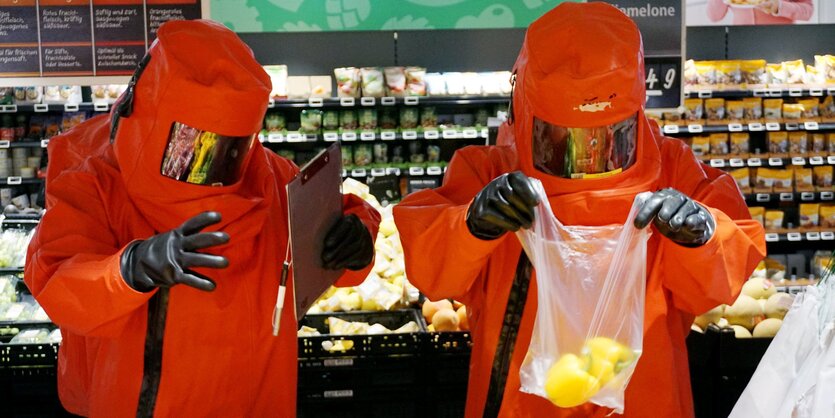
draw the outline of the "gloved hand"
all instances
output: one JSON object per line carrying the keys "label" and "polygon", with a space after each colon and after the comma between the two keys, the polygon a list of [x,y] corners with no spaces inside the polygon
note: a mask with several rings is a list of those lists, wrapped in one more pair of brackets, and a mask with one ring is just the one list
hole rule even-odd
{"label": "gloved hand", "polygon": [[478,193],[470,205],[467,213],[466,222],[469,231],[476,237],[483,240],[495,240],[508,231],[516,231],[521,228],[530,228],[534,219],[534,213],[533,208],[540,202],[529,179],[522,173],[517,171],[504,174],[493,180]]}
{"label": "gloved hand", "polygon": [[661,234],[679,244],[684,246],[697,247],[706,243],[713,235],[715,228],[715,221],[708,210],[679,191],[671,188],[667,188],[656,192],[645,202],[635,218],[634,225],[638,228],[644,228],[652,221]]}
{"label": "gloved hand", "polygon": [[124,280],[137,291],[146,292],[156,287],[169,287],[179,284],[184,284],[200,290],[211,291],[217,286],[211,279],[191,270],[192,267],[204,267],[221,269],[228,267],[228,261],[225,257],[197,252],[198,250],[227,243],[230,237],[225,232],[199,232],[205,228],[221,221],[221,215],[217,212],[204,212],[188,220],[174,230],[156,235],[148,239],[131,243],[121,256],[121,273]]}
{"label": "gloved hand", "polygon": [[325,239],[322,257],[323,266],[328,269],[339,270],[346,268],[350,270],[361,270],[370,264],[374,255],[374,247],[370,231],[366,227],[356,215],[352,214],[343,217],[330,229]]}

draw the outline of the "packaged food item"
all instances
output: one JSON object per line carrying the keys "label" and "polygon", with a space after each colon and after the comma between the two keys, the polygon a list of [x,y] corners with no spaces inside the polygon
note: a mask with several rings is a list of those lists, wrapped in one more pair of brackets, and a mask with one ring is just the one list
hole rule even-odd
{"label": "packaged food item", "polygon": [[349,145],[343,143],[341,146],[342,162],[342,166],[345,167],[351,166],[353,163],[353,148]]}
{"label": "packaged food item", "polygon": [[443,75],[439,73],[426,73],[425,79],[427,86],[427,91],[428,95],[433,96],[442,96],[447,94],[447,88],[445,79]]}
{"label": "packaged food item", "polygon": [[52,138],[60,133],[61,125],[62,121],[60,117],[56,116],[47,117],[45,127],[44,138]]}
{"label": "packaged food item", "polygon": [[427,162],[434,163],[432,162],[436,163],[440,161],[440,147],[437,145],[430,145],[428,146],[427,147]]}
{"label": "packaged food item", "polygon": [[780,210],[767,210],[765,213],[765,230],[777,230],[783,227],[784,216],[784,212]]}
{"label": "packaged food item", "polygon": [[783,119],[788,122],[796,122],[800,120],[804,110],[804,105],[797,103],[799,104],[783,104]]}
{"label": "packaged food item", "polygon": [[683,75],[683,80],[685,87],[693,87],[697,86],[698,82],[698,73],[697,73],[695,61],[691,59],[685,61]]}
{"label": "packaged food item", "polygon": [[799,212],[800,216],[799,219],[801,228],[809,228],[818,227],[820,223],[820,204],[799,204]]}
{"label": "packaged food item", "polygon": [[783,131],[779,131],[777,132],[768,132],[769,153],[787,153],[789,149],[788,133]]}
{"label": "packaged food item", "polygon": [[402,97],[405,95],[406,87],[406,76],[404,67],[388,67],[384,68],[387,95],[394,97]]}
{"label": "packaged food item", "polygon": [[762,98],[756,97],[752,97],[743,99],[744,113],[744,121],[747,123],[757,123],[762,121],[763,115]]}
{"label": "packaged food item", "polygon": [[286,119],[283,113],[279,112],[271,112],[266,115],[265,120],[265,128],[269,133],[283,132],[286,128]]}
{"label": "packaged food item", "polygon": [[49,104],[77,104],[82,102],[82,94],[80,86],[71,86],[64,85],[60,86],[47,86],[44,91],[43,102]]}
{"label": "packaged food item", "polygon": [[740,100],[738,101],[727,101],[726,106],[727,118],[730,122],[739,123],[743,122],[744,116],[744,102]]}
{"label": "packaged food item", "polygon": [[772,169],[768,168],[758,168],[754,170],[755,184],[755,188],[758,192],[762,192],[769,193],[773,191],[774,183],[776,175]]}
{"label": "packaged food item", "polygon": [[820,115],[823,122],[831,122],[835,121],[835,98],[832,96],[827,96],[821,104],[820,109]]}
{"label": "packaged food item", "polygon": [[335,110],[325,110],[322,115],[322,127],[324,131],[334,131],[338,130],[340,126],[339,119],[339,112]]}
{"label": "packaged food item", "polygon": [[782,170],[772,170],[772,175],[774,176],[773,191],[776,192],[793,192],[794,171],[790,169],[784,169]]}
{"label": "packaged food item", "polygon": [[489,117],[489,111],[485,108],[478,108],[474,116],[474,126],[478,128],[482,127],[486,127]]}
{"label": "packaged food item", "polygon": [[824,83],[831,84],[835,83],[835,56],[831,55],[815,55],[815,66],[821,78]]}
{"label": "packaged food item", "polygon": [[730,133],[731,145],[731,154],[737,155],[748,154],[750,151],[750,135],[747,133]]}
{"label": "packaged food item", "polygon": [[692,140],[691,148],[695,156],[701,156],[706,155],[710,153],[710,137],[706,136],[695,136]]}
{"label": "packaged food item", "polygon": [[426,96],[426,83],[425,78],[426,72],[426,68],[420,67],[408,67],[405,69],[407,86],[406,95],[411,96]]}
{"label": "packaged food item", "polygon": [[267,65],[263,67],[270,78],[272,86],[270,97],[274,99],[284,99],[288,97],[287,84],[288,70],[286,65]]}
{"label": "packaged food item", "polygon": [[820,133],[813,133],[812,136],[811,147],[811,151],[817,153],[824,152],[826,144],[826,138],[824,134]]}
{"label": "packaged food item", "polygon": [[725,105],[725,100],[720,98],[713,98],[705,100],[705,109],[706,117],[708,124],[722,122],[726,118]]}
{"label": "packaged food item", "polygon": [[742,83],[742,78],[740,68],[740,62],[731,60],[732,61],[721,61],[717,62],[715,67],[716,77],[716,82],[720,88],[727,89],[739,89]]}
{"label": "packaged food item", "polygon": [[438,127],[438,119],[435,107],[430,106],[426,106],[421,108],[420,113],[420,122],[422,127],[427,128],[433,128]]}
{"label": "packaged food item", "polygon": [[310,76],[289,76],[287,80],[287,84],[288,98],[293,99],[306,99],[310,97],[311,93]]}
{"label": "packaged food item", "polygon": [[729,152],[728,138],[728,134],[724,133],[716,133],[710,135],[710,154],[719,156],[722,155],[727,155]]}
{"label": "packaged food item", "polygon": [[426,159],[426,156],[424,152],[422,143],[417,141],[409,142],[410,160],[413,163],[424,163]]}
{"label": "packaged food item", "polygon": [[445,81],[447,94],[452,95],[465,95],[465,82],[463,74],[459,72],[448,72],[443,74]]}
{"label": "packaged food item", "polygon": [[677,112],[663,112],[663,117],[666,125],[667,124],[677,125],[681,124],[681,123],[683,119],[681,114]]}
{"label": "packaged food item", "polygon": [[403,145],[394,145],[392,150],[391,157],[391,163],[396,164],[401,164],[405,162],[405,156],[404,158],[405,153]]}
{"label": "packaged food item", "polygon": [[749,212],[752,220],[759,222],[763,227],[765,224],[765,207],[749,207]]}
{"label": "packaged food item", "polygon": [[345,131],[352,131],[358,129],[358,122],[356,112],[353,110],[340,110],[340,128]]}
{"label": "packaged food item", "polygon": [[464,85],[464,90],[465,94],[470,95],[480,95],[483,93],[480,79],[477,73],[471,72],[462,73],[462,78]]}
{"label": "packaged food item", "polygon": [[2,116],[2,121],[0,124],[0,140],[7,141],[13,141],[15,134],[15,129],[13,119],[10,113]]}
{"label": "packaged food item", "polygon": [[359,116],[358,114],[359,124],[359,129],[364,130],[375,130],[378,126],[378,117],[376,109],[371,109],[365,108],[359,110]]}
{"label": "packaged food item", "polygon": [[418,125],[419,117],[419,111],[417,108],[410,106],[405,106],[400,108],[400,125],[401,129],[416,129]]}
{"label": "packaged food item", "polygon": [[744,87],[750,89],[757,88],[761,88],[768,83],[766,68],[766,60],[746,60],[740,62],[740,68],[741,76],[745,85]]}
{"label": "packaged food item", "polygon": [[337,91],[338,97],[360,97],[360,88],[361,78],[359,69],[352,67],[345,67],[343,68],[335,68],[334,73],[337,84]]}
{"label": "packaged food item", "polygon": [[378,164],[385,164],[389,162],[388,153],[388,145],[385,143],[375,143],[373,147],[374,158],[374,162]]}
{"label": "packaged food item", "polygon": [[502,81],[499,77],[496,72],[484,72],[478,74],[481,80],[482,90],[483,95],[497,95],[501,94],[501,85]]}
{"label": "packaged food item", "polygon": [[833,183],[833,166],[818,166],[813,168],[813,172],[815,180],[815,184],[818,191],[832,191]]}
{"label": "packaged food item", "polygon": [[768,76],[768,82],[769,86],[778,88],[786,85],[786,74],[783,65],[779,63],[769,63],[766,65],[766,69]]}
{"label": "packaged food item", "polygon": [[704,116],[704,103],[702,99],[694,98],[689,99],[685,99],[685,107],[684,120],[693,123],[700,123]]}
{"label": "packaged food item", "polygon": [[698,85],[706,87],[707,86],[714,86],[717,84],[715,71],[714,62],[710,61],[697,61],[695,65],[697,76]]}
{"label": "packaged food item", "polygon": [[332,80],[330,76],[309,76],[310,84],[310,97],[327,98],[332,97]]}
{"label": "packaged food item", "polygon": [[824,83],[819,72],[816,67],[809,65],[806,66],[806,71],[804,79],[803,84],[808,85],[820,85]]}
{"label": "packaged food item", "polygon": [[789,140],[789,152],[792,154],[805,154],[808,150],[808,136],[806,131],[796,131],[788,134]]}
{"label": "packaged food item", "polygon": [[805,121],[818,121],[820,116],[819,107],[820,109],[820,103],[818,99],[813,97],[814,98],[810,98],[798,100],[798,104],[803,107],[801,115],[801,119]]}
{"label": "packaged food item", "polygon": [[0,105],[10,105],[14,103],[15,97],[15,92],[13,87],[0,87]]}
{"label": "packaged food item", "polygon": [[783,99],[763,99],[763,115],[766,122],[775,121],[779,122],[782,118]]}
{"label": "packaged food item", "polygon": [[803,60],[797,60],[793,61],[787,61],[782,63],[785,76],[785,84],[803,84],[805,76],[805,65]]}
{"label": "packaged food item", "polygon": [[361,94],[365,97],[383,97],[385,92],[384,83],[384,78],[382,70],[377,67],[366,67],[360,69],[362,86]]}
{"label": "packaged food item", "polygon": [[308,134],[317,134],[320,132],[322,125],[322,111],[317,109],[306,109],[301,111],[300,122],[300,128],[298,132]]}
{"label": "packaged food item", "polygon": [[835,133],[828,133],[827,136],[827,152],[831,153],[835,153]]}
{"label": "packaged food item", "polygon": [[381,129],[388,130],[392,130],[397,128],[398,124],[398,116],[396,110],[392,107],[383,107],[379,113],[379,125]]}
{"label": "packaged food item", "polygon": [[369,144],[359,144],[354,147],[354,164],[358,167],[364,167],[372,164],[373,160],[373,147]]}
{"label": "packaged food item", "polygon": [[820,226],[827,228],[835,228],[835,205],[821,205],[819,212],[819,216]]}
{"label": "packaged food item", "polygon": [[43,98],[43,88],[39,86],[37,87],[32,86],[28,87],[14,87],[14,100],[15,104],[37,104],[41,102]]}
{"label": "packaged food item", "polygon": [[28,115],[24,114],[18,114],[16,118],[15,135],[15,140],[21,140],[26,138],[26,130],[28,123]]}
{"label": "packaged food item", "polygon": [[813,170],[809,168],[799,167],[794,168],[795,190],[799,192],[808,191],[814,191],[813,174]]}
{"label": "packaged food item", "polygon": [[744,193],[750,193],[751,186],[750,179],[750,168],[746,167],[730,171],[729,174],[733,177],[737,184],[740,190]]}

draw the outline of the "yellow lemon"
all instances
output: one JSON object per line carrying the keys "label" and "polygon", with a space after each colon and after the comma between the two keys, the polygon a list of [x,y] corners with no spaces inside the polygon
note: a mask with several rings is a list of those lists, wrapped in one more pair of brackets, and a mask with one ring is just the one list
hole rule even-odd
{"label": "yellow lemon", "polygon": [[587,341],[583,351],[591,357],[597,359],[604,359],[615,365],[622,363],[629,364],[635,356],[629,348],[609,338],[603,337],[596,337]]}
{"label": "yellow lemon", "polygon": [[547,397],[556,405],[563,408],[568,408],[580,405],[587,402],[600,388],[598,380],[585,371],[586,367],[585,362],[574,354],[566,354],[549,369],[544,387]]}

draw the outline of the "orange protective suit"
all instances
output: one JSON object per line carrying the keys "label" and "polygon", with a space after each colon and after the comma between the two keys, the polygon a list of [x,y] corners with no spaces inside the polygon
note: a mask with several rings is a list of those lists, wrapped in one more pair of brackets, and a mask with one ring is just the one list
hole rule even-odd
{"label": "orange protective suit", "polygon": [[[683,141],[662,137],[656,125],[649,123],[641,110],[644,102],[643,56],[640,35],[635,24],[614,7],[603,3],[563,3],[532,24],[515,67],[516,80],[512,106],[512,124],[501,127],[499,146],[466,147],[455,154],[441,188],[411,194],[393,210],[404,248],[408,278],[431,299],[454,298],[467,304],[473,342],[466,412],[468,418],[482,417],[486,402],[498,403],[498,417],[606,417],[611,411],[588,403],[573,409],[559,409],[546,399],[520,392],[519,371],[529,344],[537,306],[536,282],[532,278],[526,298],[510,292],[523,248],[512,232],[492,241],[479,240],[470,233],[464,220],[473,197],[496,176],[515,170],[542,180],[555,215],[565,224],[595,226],[624,223],[636,193],[674,187],[707,207],[716,221],[716,232],[704,246],[691,248],[678,245],[655,231],[648,244],[647,275],[643,354],[626,391],[625,415],[631,417],[689,417],[694,415],[689,381],[687,353],[684,342],[694,316],[722,303],[732,303],[765,251],[763,227],[751,220],[740,191],[731,177],[700,163]],[[558,126],[595,127],[623,120],[639,112],[637,163],[620,174],[595,179],[567,179],[545,175],[535,169],[532,160],[531,128],[534,116]],[[492,399],[488,399],[493,361],[502,356],[500,340],[508,304],[524,305],[514,349],[506,351],[509,363],[505,387]]]}
{"label": "orange protective suit", "polygon": [[[115,417],[150,415],[165,417],[206,416],[242,417],[261,416],[296,417],[297,332],[290,278],[278,337],[272,337],[271,319],[288,240],[286,184],[299,169],[254,141],[241,182],[221,187],[187,184],[159,174],[166,142],[174,120],[229,136],[248,136],[260,130],[271,86],[267,75],[236,35],[219,24],[203,21],[165,23],[159,30],[159,39],[150,50],[151,58],[137,84],[132,115],[120,119],[115,141],[110,144],[110,116],[97,117],[50,142],[47,181],[47,211],[29,248],[25,276],[27,285],[53,321],[60,326],[63,338],[58,361],[59,396],[66,409],[80,415]],[[229,259],[228,269],[196,269],[218,283],[213,293],[181,285],[141,294],[128,286],[120,275],[120,255],[129,242],[173,229],[192,216],[207,210],[219,211],[224,219],[210,229],[228,232],[232,241],[207,251]],[[375,237],[380,215],[356,197],[344,198],[345,212],[357,214]],[[364,279],[369,270],[344,273],[340,285],[356,285]],[[148,394],[158,381],[157,393]]]}

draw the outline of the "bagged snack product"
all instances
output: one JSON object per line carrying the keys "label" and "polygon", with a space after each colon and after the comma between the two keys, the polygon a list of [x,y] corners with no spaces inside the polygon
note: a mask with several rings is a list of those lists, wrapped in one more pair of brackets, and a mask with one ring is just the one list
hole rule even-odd
{"label": "bagged snack product", "polygon": [[322,117],[322,126],[323,130],[328,131],[334,131],[338,130],[340,126],[339,121],[339,112],[335,110],[324,110]]}
{"label": "bagged snack product", "polygon": [[792,169],[783,169],[781,170],[772,170],[772,174],[774,177],[773,192],[793,192],[794,173]]}
{"label": "bagged snack product", "polygon": [[417,128],[418,124],[419,116],[419,110],[414,107],[400,107],[400,129],[413,129]]}
{"label": "bagged snack product", "polygon": [[[44,92],[43,103],[52,104],[76,104],[82,102],[82,94],[80,86],[71,86],[64,85],[60,86],[46,86]],[[9,88],[10,99],[13,91]]]}
{"label": "bagged snack product", "polygon": [[765,207],[749,207],[749,212],[752,220],[759,222],[763,227],[765,224]]}
{"label": "bagged snack product", "polygon": [[408,67],[405,69],[407,86],[406,95],[411,96],[426,96],[426,80],[425,82],[426,69],[421,67]]}
{"label": "bagged snack product", "polygon": [[406,76],[404,67],[386,67],[384,70],[387,96],[397,97],[401,97],[405,95],[406,85]]}
{"label": "bagged snack product", "polygon": [[404,154],[405,154],[403,145],[395,145],[392,150],[391,163],[397,164],[401,164],[405,162]]}
{"label": "bagged snack product", "polygon": [[831,153],[835,153],[835,133],[828,133],[827,136],[827,152]]}
{"label": "bagged snack product", "polygon": [[420,109],[420,122],[422,127],[427,128],[433,128],[438,127],[438,120],[436,111],[435,107],[427,106]]}
{"label": "bagged snack product", "polygon": [[283,113],[279,112],[271,112],[266,115],[265,122],[265,128],[269,133],[281,132],[286,129],[286,119]]}
{"label": "bagged snack product", "polygon": [[763,114],[765,121],[781,121],[782,117],[783,99],[763,99]]}
{"label": "bagged snack product", "polygon": [[378,164],[385,164],[389,162],[388,153],[388,145],[385,143],[375,143],[373,146],[374,162]]}
{"label": "bagged snack product", "polygon": [[706,118],[709,125],[711,122],[716,123],[721,122],[725,119],[726,115],[725,108],[725,100],[720,98],[714,98],[705,100],[705,108]]}
{"label": "bagged snack product", "polygon": [[353,97],[355,98],[360,97],[360,70],[353,67],[345,67],[343,68],[335,68],[334,73],[337,84],[337,93],[338,97]]}
{"label": "bagged snack product", "polygon": [[383,97],[385,93],[383,73],[379,67],[365,67],[360,70],[362,83],[362,96],[367,97]]}
{"label": "bagged snack product", "polygon": [[752,97],[743,99],[744,111],[744,119],[746,123],[754,123],[761,122],[763,117],[763,103],[762,98],[756,97]]}
{"label": "bagged snack product", "polygon": [[352,147],[343,143],[342,145],[341,143],[342,163],[343,167],[347,167],[353,165],[353,154]]}
{"label": "bagged snack product", "polygon": [[414,141],[409,143],[410,158],[410,162],[415,163],[424,163],[426,159],[426,155],[424,152],[423,146],[421,142]]}
{"label": "bagged snack product", "polygon": [[777,230],[783,228],[784,212],[780,210],[767,210],[765,213],[765,230]]}
{"label": "bagged snack product", "polygon": [[706,155],[710,153],[710,137],[706,136],[697,136],[693,137],[691,146],[693,153],[697,156],[701,156]]}
{"label": "bagged snack product", "polygon": [[748,154],[750,151],[750,137],[748,133],[730,133],[731,144],[730,153],[735,155]]}
{"label": "bagged snack product", "polygon": [[459,72],[448,72],[443,74],[445,81],[447,94],[452,95],[465,95],[465,82],[463,74]]}
{"label": "bagged snack product", "polygon": [[502,90],[501,85],[503,82],[499,75],[501,73],[493,72],[484,72],[479,74],[481,81],[483,94],[488,95],[497,95],[501,94]]}
{"label": "bagged snack product", "polygon": [[465,94],[470,95],[479,95],[483,93],[480,79],[477,73],[471,72],[467,72],[462,74],[462,78],[464,86],[464,90]]}
{"label": "bagged snack product", "polygon": [[805,154],[808,150],[808,136],[806,131],[796,131],[788,134],[789,140],[789,152],[792,154]]}
{"label": "bagged snack product", "polygon": [[704,104],[702,99],[694,98],[689,99],[685,99],[685,107],[684,120],[691,122],[701,122],[704,116]]}
{"label": "bagged snack product", "polygon": [[820,226],[827,228],[835,228],[835,205],[821,205],[819,212],[819,216]]}
{"label": "bagged snack product", "polygon": [[695,87],[698,83],[698,73],[697,73],[695,61],[691,59],[685,61],[683,76],[683,80],[685,87]]}
{"label": "bagged snack product", "polygon": [[311,89],[310,93],[310,97],[328,98],[332,97],[332,80],[330,76],[309,76]]}
{"label": "bagged snack product", "polygon": [[393,107],[383,107],[379,113],[379,128],[386,130],[392,130],[398,128],[398,115]]}
{"label": "bagged snack product", "polygon": [[787,61],[782,63],[785,75],[785,84],[801,84],[804,82],[805,74],[805,66],[802,60],[796,60],[794,61]]}
{"label": "bagged snack product", "polygon": [[727,155],[729,151],[728,138],[728,134],[724,133],[716,133],[710,135],[710,154],[715,155]]}
{"label": "bagged snack product", "polygon": [[804,105],[797,103],[799,104],[783,104],[783,119],[787,122],[795,122],[799,121],[804,110]]}
{"label": "bagged snack product", "polygon": [[373,161],[373,150],[372,145],[368,144],[362,144],[354,146],[354,164],[358,167],[364,167],[370,165]]}
{"label": "bagged snack product", "polygon": [[715,71],[714,62],[710,61],[697,61],[695,64],[697,75],[698,86],[705,87],[714,86],[717,84]]}
{"label": "bagged snack product", "polygon": [[754,187],[757,192],[763,192],[768,193],[772,192],[776,175],[772,169],[766,168],[758,168],[753,171],[753,176],[755,179]]}
{"label": "bagged snack product", "polygon": [[786,74],[783,65],[780,63],[769,63],[766,65],[766,69],[768,77],[768,85],[772,87],[777,87],[777,88],[785,86],[786,82]]}
{"label": "bagged snack product", "polygon": [[806,99],[802,99],[798,101],[798,104],[803,106],[801,117],[804,121],[818,121],[820,116],[820,101],[816,98],[808,98]]}
{"label": "bagged snack product", "polygon": [[663,115],[663,119],[664,117],[665,124],[678,125],[682,123],[682,116],[680,113],[676,112],[664,112]]}
{"label": "bagged snack product", "polygon": [[287,85],[288,69],[286,65],[265,65],[263,68],[270,78],[272,86],[270,97],[274,99],[284,99],[288,97]]}
{"label": "bagged snack product", "polygon": [[833,166],[818,166],[813,168],[813,172],[815,180],[815,184],[818,191],[832,191],[833,183]]}
{"label": "bagged snack product", "polygon": [[777,132],[769,132],[768,135],[769,153],[787,153],[789,149],[788,137],[788,133],[783,131]]}
{"label": "bagged snack product", "polygon": [[727,119],[731,122],[739,123],[743,122],[744,116],[744,102],[740,100],[741,101],[726,101],[726,107]]}
{"label": "bagged snack product", "polygon": [[740,61],[721,61],[716,64],[716,81],[721,89],[739,89],[742,83],[742,78],[740,68]]}
{"label": "bagged snack product", "polygon": [[306,109],[301,111],[299,133],[316,134],[320,132],[322,124],[322,111],[317,109]]}
{"label": "bagged snack product", "polygon": [[375,130],[378,126],[378,117],[376,109],[369,109],[360,109],[358,117],[359,125],[359,129],[364,130]]}
{"label": "bagged snack product", "polygon": [[477,108],[474,118],[474,125],[472,126],[479,127],[486,127],[488,122],[489,116],[489,111],[485,108]]}
{"label": "bagged snack product", "polygon": [[358,122],[356,112],[353,110],[340,110],[340,120],[339,122],[341,130],[350,131],[358,129]]}
{"label": "bagged snack product", "polygon": [[[427,94],[431,96],[442,96],[447,94],[447,88],[445,79],[443,75],[439,73],[426,73],[425,79],[427,86]],[[405,72],[404,75],[405,78]]]}
{"label": "bagged snack product", "polygon": [[825,84],[819,72],[816,67],[807,64],[806,68],[806,72],[803,83],[806,85],[818,85]]}
{"label": "bagged snack product", "polygon": [[17,104],[35,104],[40,103],[43,97],[43,87],[38,87],[31,86],[29,87],[14,87],[14,102]]}
{"label": "bagged snack product", "polygon": [[831,84],[835,84],[835,56],[831,55],[815,55],[815,66],[819,73],[820,77],[824,83]]}
{"label": "bagged snack product", "polygon": [[832,96],[827,96],[821,104],[820,109],[820,114],[823,122],[830,122],[835,121],[835,98]]}
{"label": "bagged snack product", "polygon": [[825,135],[821,133],[813,133],[812,136],[811,147],[811,151],[818,153],[825,151],[825,147],[826,143]]}
{"label": "bagged snack product", "polygon": [[746,85],[745,88],[753,89],[754,88],[760,88],[767,84],[766,61],[764,60],[745,60],[740,63],[740,70],[743,81]]}
{"label": "bagged snack product", "polygon": [[430,145],[428,146],[427,147],[427,162],[439,162],[440,160],[440,147],[437,145]]}
{"label": "bagged snack product", "polygon": [[806,191],[814,191],[813,172],[810,168],[797,167],[794,169],[795,185],[795,190],[799,192]]}
{"label": "bagged snack product", "polygon": [[819,213],[821,204],[799,204],[799,219],[801,228],[809,228],[818,227],[820,223]]}
{"label": "bagged snack product", "polygon": [[750,193],[751,186],[750,179],[750,169],[747,167],[742,168],[730,171],[729,174],[733,177],[737,184],[740,190],[744,193]]}

